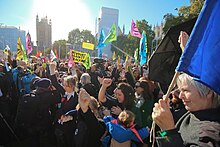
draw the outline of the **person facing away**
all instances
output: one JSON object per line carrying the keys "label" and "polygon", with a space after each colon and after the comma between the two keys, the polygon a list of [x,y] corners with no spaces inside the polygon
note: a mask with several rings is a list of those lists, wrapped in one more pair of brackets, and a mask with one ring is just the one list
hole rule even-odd
{"label": "person facing away", "polygon": [[132,146],[133,147],[143,145],[144,142],[143,141],[149,134],[148,128],[143,127],[143,128],[135,124],[135,117],[134,113],[128,110],[123,110],[119,115],[117,119],[115,119],[111,116],[105,116],[104,119],[103,119],[106,125],[106,129],[108,132],[107,136],[104,137],[102,141],[102,143],[103,147],[111,146],[112,147],[118,147],[116,146],[124,147],[128,147]]}
{"label": "person facing away", "polygon": [[192,77],[184,73],[179,76],[177,80],[177,85],[180,91],[179,97],[183,102],[187,111],[177,122],[178,123],[174,124],[174,118],[169,108],[169,99],[167,102],[162,99],[157,103],[155,103],[153,110],[152,117],[155,122],[160,128],[161,130],[158,137],[156,137],[157,145],[160,147],[169,147],[186,146],[191,147],[198,146],[202,147],[207,146],[212,146],[219,147],[220,145],[220,100],[219,95],[203,84],[197,81]]}

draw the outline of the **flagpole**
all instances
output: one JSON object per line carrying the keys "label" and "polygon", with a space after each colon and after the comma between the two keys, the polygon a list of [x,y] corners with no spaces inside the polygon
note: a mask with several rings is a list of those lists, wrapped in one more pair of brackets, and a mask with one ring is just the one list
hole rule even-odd
{"label": "flagpole", "polygon": [[112,44],[111,45],[121,52],[133,59],[134,58],[127,53],[122,50],[116,46]]}
{"label": "flagpole", "polygon": [[59,58],[61,58],[60,55],[60,44],[59,47]]}
{"label": "flagpole", "polygon": [[[165,97],[162,98],[166,101],[168,101],[169,96],[173,88],[175,87],[177,78],[179,76],[180,72],[177,71],[176,70],[170,85],[169,86],[168,90],[165,96]],[[155,139],[155,130],[156,124],[154,120],[152,123],[152,126],[150,132],[150,142],[152,142],[152,147],[154,147]]]}

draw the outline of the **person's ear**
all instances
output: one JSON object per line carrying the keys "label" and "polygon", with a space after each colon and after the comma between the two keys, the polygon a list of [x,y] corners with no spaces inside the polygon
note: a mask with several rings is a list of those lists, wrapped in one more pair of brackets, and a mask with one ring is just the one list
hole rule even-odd
{"label": "person's ear", "polygon": [[213,92],[212,90],[209,90],[206,96],[208,98],[212,98],[214,93]]}

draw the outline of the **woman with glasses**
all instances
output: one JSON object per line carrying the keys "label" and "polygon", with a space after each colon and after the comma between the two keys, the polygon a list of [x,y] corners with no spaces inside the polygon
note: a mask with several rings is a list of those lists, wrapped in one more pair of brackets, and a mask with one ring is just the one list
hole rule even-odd
{"label": "woman with glasses", "polygon": [[145,80],[141,80],[143,81],[137,81],[135,85],[135,105],[138,109],[140,113],[141,121],[142,126],[146,127],[146,126],[150,127],[152,123],[151,112],[152,114],[154,103],[154,98],[152,92],[150,92],[149,87],[149,85],[147,81]]}

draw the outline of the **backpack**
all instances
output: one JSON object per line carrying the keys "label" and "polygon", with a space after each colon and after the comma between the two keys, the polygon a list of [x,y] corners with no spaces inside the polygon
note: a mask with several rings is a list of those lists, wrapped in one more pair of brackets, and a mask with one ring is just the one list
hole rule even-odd
{"label": "backpack", "polygon": [[16,125],[24,127],[31,127],[33,125],[37,125],[39,123],[40,113],[39,115],[40,98],[34,93],[29,93],[31,94],[26,94],[21,97],[18,104],[17,113],[15,121]]}

